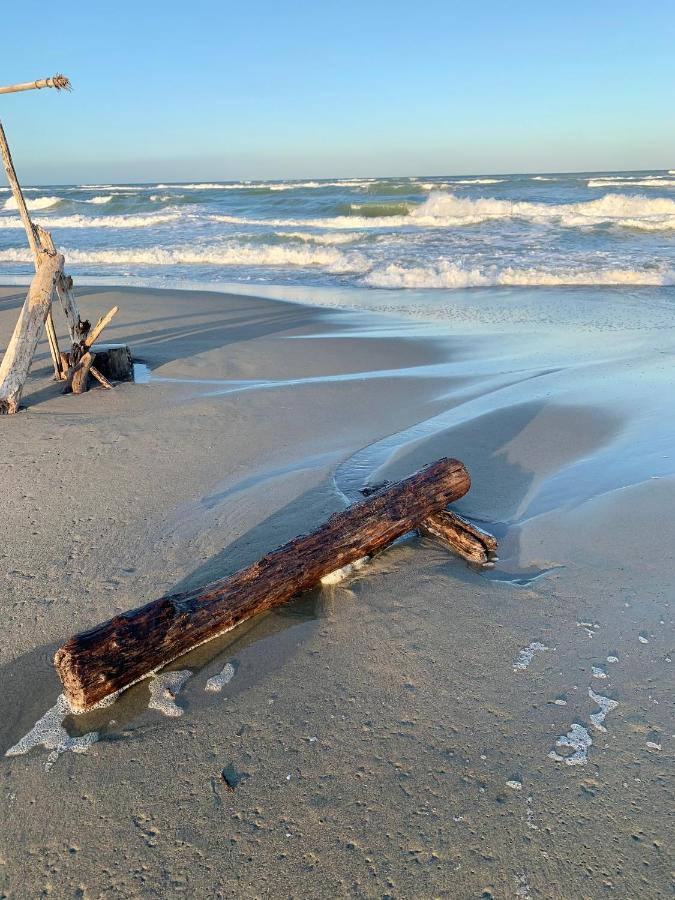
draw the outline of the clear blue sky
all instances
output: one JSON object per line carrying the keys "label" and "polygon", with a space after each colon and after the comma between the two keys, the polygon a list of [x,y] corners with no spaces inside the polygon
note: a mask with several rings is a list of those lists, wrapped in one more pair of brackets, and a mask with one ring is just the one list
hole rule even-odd
{"label": "clear blue sky", "polygon": [[75,92],[61,97],[50,91],[0,97],[0,114],[10,138],[20,175],[26,182],[137,181],[665,168],[675,168],[675,2],[589,0],[560,2],[395,0],[319,0],[315,2],[194,0],[39,3],[3,3],[0,83],[29,80],[63,70],[73,81]]}

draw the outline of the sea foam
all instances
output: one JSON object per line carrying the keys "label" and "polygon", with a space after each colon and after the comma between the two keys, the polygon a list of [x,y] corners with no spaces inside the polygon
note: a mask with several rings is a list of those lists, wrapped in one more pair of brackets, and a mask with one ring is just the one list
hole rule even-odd
{"label": "sea foam", "polygon": [[641,270],[608,268],[591,270],[518,268],[510,266],[500,269],[494,266],[482,270],[478,268],[467,269],[450,262],[442,260],[431,265],[405,267],[394,263],[373,270],[364,277],[364,283],[370,287],[389,288],[461,288],[495,286],[632,285],[675,285],[675,272],[671,269],[647,269]]}
{"label": "sea foam", "polygon": [[[27,208],[32,211],[50,208],[62,202],[62,198],[53,196],[46,196],[33,199],[27,199],[26,202]],[[9,210],[17,210],[17,203],[14,197],[9,197],[4,204],[4,209]]]}
{"label": "sea foam", "polygon": [[[166,248],[158,246],[107,250],[93,250],[63,249],[70,264],[89,264],[159,266],[196,265],[204,266],[319,267],[334,273],[367,271],[368,263],[358,254],[348,255],[329,247],[294,247],[285,245],[257,246],[232,242],[204,248],[200,246],[187,245],[182,247]],[[0,262],[30,262],[32,258],[28,249],[11,248],[0,251]]]}

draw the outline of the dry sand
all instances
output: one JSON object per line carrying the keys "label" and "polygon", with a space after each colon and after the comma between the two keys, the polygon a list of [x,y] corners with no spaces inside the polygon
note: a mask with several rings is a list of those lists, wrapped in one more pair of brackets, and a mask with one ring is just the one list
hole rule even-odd
{"label": "dry sand", "polygon": [[[449,323],[435,325],[214,293],[97,288],[79,292],[82,311],[93,318],[117,302],[121,308],[107,337],[127,341],[152,373],[148,381],[61,397],[43,343],[25,394],[26,412],[0,420],[1,531],[0,750],[13,748],[56,702],[60,688],[50,663],[55,647],[72,633],[165,592],[225,575],[322,520],[368,481],[398,477],[443,454],[461,457],[475,482],[459,508],[499,534],[502,557],[492,573],[478,573],[428,539],[413,538],[388,550],[350,581],[315,591],[172,664],[175,673],[133,687],[109,708],[66,720],[60,746],[1,758],[0,897],[672,897],[672,624],[673,486],[671,453],[674,316],[666,309],[640,317],[630,295],[608,293],[602,314],[578,328],[574,292],[549,295],[551,305],[534,312],[525,293],[496,302],[467,291]],[[0,288],[0,347],[6,343],[25,291]]]}

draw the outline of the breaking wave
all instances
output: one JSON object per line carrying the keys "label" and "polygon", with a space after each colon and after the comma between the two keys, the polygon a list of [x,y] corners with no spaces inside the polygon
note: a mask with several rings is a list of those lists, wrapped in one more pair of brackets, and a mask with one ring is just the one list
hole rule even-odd
{"label": "breaking wave", "polygon": [[485,271],[477,268],[467,269],[444,260],[431,266],[405,267],[395,264],[371,271],[363,280],[368,286],[383,288],[459,288],[495,286],[532,286],[597,285],[612,286],[629,285],[658,286],[675,284],[675,271],[670,269],[660,270],[604,269],[582,271],[558,269],[549,271],[532,268],[507,267],[501,270],[491,267]]}
{"label": "breaking wave", "polygon": [[587,227],[603,224],[653,231],[675,229],[675,200],[634,195],[607,194],[596,200],[565,204],[551,204],[483,198],[471,199],[444,192],[435,192],[425,201],[405,214],[394,212],[394,207],[402,204],[388,204],[385,215],[375,215],[376,204],[366,206],[368,214],[364,215],[364,206],[350,204],[350,208],[358,210],[359,214],[313,219],[263,219],[213,214],[208,219],[229,224],[289,228],[308,227],[338,229],[411,227],[440,228],[462,227],[494,220],[519,219],[540,223],[552,222],[567,227]]}
{"label": "breaking wave", "polygon": [[[26,204],[29,210],[38,210],[50,208],[62,202],[62,198],[51,196],[37,198],[26,200]],[[14,197],[9,197],[4,204],[4,209],[9,210],[17,210],[17,204]]]}
{"label": "breaking wave", "polygon": [[[60,217],[56,216],[34,220],[46,227],[55,228],[134,228],[153,227],[175,221],[182,216],[177,212],[167,212],[148,215],[124,215],[91,217],[78,214]],[[0,229],[24,228],[22,224],[18,218],[0,217]]]}
{"label": "breaking wave", "polygon": [[[370,266],[359,254],[346,254],[329,247],[293,247],[282,245],[271,245],[260,247],[236,243],[228,243],[202,249],[191,245],[173,248],[154,247],[107,250],[89,250],[63,249],[69,264],[99,264],[113,266],[139,265],[144,266],[166,266],[187,265],[210,266],[296,267],[320,267],[331,273],[365,272]],[[0,251],[0,262],[30,262],[32,257],[26,248],[12,248]]]}
{"label": "breaking wave", "polygon": [[313,243],[321,245],[339,245],[353,242],[362,238],[363,234],[359,232],[318,233],[304,232],[276,232],[277,237],[292,240],[300,240],[309,243]]}
{"label": "breaking wave", "polygon": [[675,187],[675,180],[661,177],[645,178],[646,179],[614,178],[607,178],[589,179],[587,185],[592,188],[599,187],[619,187],[623,186],[628,187],[652,187],[656,188],[663,187]]}

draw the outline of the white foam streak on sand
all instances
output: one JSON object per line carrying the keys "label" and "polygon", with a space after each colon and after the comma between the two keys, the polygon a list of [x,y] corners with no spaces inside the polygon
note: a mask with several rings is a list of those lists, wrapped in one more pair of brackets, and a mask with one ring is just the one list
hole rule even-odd
{"label": "white foam streak on sand", "polygon": [[606,732],[607,730],[603,724],[608,713],[619,705],[617,701],[596,693],[589,686],[588,695],[600,708],[596,713],[591,714],[590,719],[595,729],[601,732]]}
{"label": "white foam streak on sand", "polygon": [[180,670],[156,674],[149,682],[150,698],[148,708],[156,710],[169,717],[178,717],[183,715],[184,710],[176,704],[175,699],[193,673],[189,670]]}
{"label": "white foam streak on sand", "polygon": [[222,691],[223,687],[231,681],[235,674],[235,670],[232,664],[228,662],[218,674],[209,678],[206,683],[204,690],[208,692],[218,692]]}
{"label": "white foam streak on sand", "polygon": [[[62,202],[62,198],[51,196],[37,198],[26,200],[26,204],[29,210],[39,210],[52,207]],[[4,204],[4,209],[9,210],[17,210],[17,204],[14,197],[9,197]]]}
{"label": "white foam streak on sand", "polygon": [[524,671],[528,668],[534,656],[535,652],[540,651],[545,651],[549,649],[546,645],[538,641],[533,641],[527,647],[520,650],[517,658],[513,664],[513,669],[515,672]]}
{"label": "white foam streak on sand", "polygon": [[53,707],[49,709],[27,734],[16,744],[6,751],[5,756],[13,756],[25,754],[36,747],[43,746],[51,752],[45,765],[46,770],[50,769],[61,754],[67,751],[82,753],[98,740],[99,736],[98,732],[91,732],[78,737],[70,737],[63,726],[64,719],[75,713],[65,695],[61,694]]}
{"label": "white foam streak on sand", "polygon": [[[91,250],[63,249],[70,264],[136,265],[149,266],[198,265],[225,266],[320,267],[331,272],[364,272],[370,267],[359,254],[346,254],[329,247],[295,247],[282,245],[262,246],[228,243],[202,249],[197,246],[187,246],[169,249],[159,247],[133,248],[114,250]],[[0,262],[31,262],[30,253],[22,248],[0,250]]]}
{"label": "white foam streak on sand", "polygon": [[[176,212],[159,213],[144,215],[123,215],[90,217],[79,214],[68,216],[44,218],[34,220],[46,227],[51,228],[113,228],[117,229],[153,227],[178,220],[182,216]],[[7,228],[23,228],[21,221],[15,217],[1,217],[0,222],[0,229]]]}
{"label": "white foam streak on sand", "polygon": [[535,269],[522,269],[507,267],[501,270],[491,266],[486,272],[476,268],[466,269],[444,260],[430,266],[404,267],[397,264],[392,264],[372,271],[363,279],[365,284],[371,287],[394,288],[460,288],[494,286],[553,286],[576,285],[652,285],[657,286],[675,284],[675,270],[598,269],[585,271],[560,269],[548,271]]}
{"label": "white foam streak on sand", "polygon": [[573,753],[567,756],[563,756],[559,754],[554,750],[550,751],[548,757],[559,762],[563,762],[568,765],[584,765],[587,763],[588,751],[593,742],[587,729],[583,726],[577,723],[573,723],[567,734],[559,737],[556,742],[556,747],[571,749]]}

